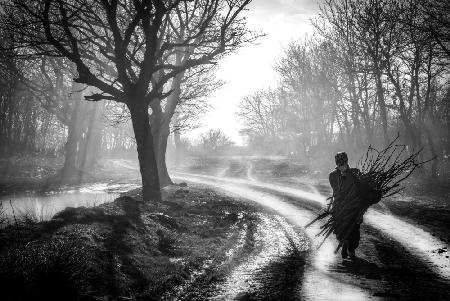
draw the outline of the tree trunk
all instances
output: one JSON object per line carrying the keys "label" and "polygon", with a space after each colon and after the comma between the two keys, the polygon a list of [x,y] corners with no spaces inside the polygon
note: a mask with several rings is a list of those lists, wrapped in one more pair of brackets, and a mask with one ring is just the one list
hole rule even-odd
{"label": "tree trunk", "polygon": [[72,106],[70,119],[68,127],[68,134],[67,141],[65,145],[65,160],[64,165],[60,173],[60,182],[64,184],[71,183],[73,180],[75,171],[77,170],[77,163],[78,145],[80,133],[79,132],[79,115],[80,99],[75,98]]}
{"label": "tree trunk", "polygon": [[82,151],[79,157],[79,167],[80,171],[79,176],[80,182],[84,172],[89,171],[93,171],[96,164],[100,157],[101,139],[101,128],[102,124],[99,120],[102,112],[103,103],[97,102],[92,103],[84,103],[85,108],[84,115],[89,117],[84,128],[84,132],[85,136],[83,143]]}
{"label": "tree trunk", "polygon": [[158,140],[156,147],[156,157],[157,161],[159,178],[161,187],[164,187],[173,184],[167,169],[166,160],[167,143],[170,132],[170,128],[168,123],[164,123],[159,130],[159,134],[158,137],[154,137]]}
{"label": "tree trunk", "polygon": [[[173,184],[167,170],[166,159],[167,141],[170,134],[170,123],[172,118],[175,113],[175,109],[179,102],[181,91],[181,81],[184,75],[184,71],[175,77],[172,82],[171,87],[172,92],[166,102],[165,109],[163,112],[161,105],[161,100],[152,100],[151,107],[153,111],[151,117],[151,123],[153,132],[156,157],[161,188],[162,187]],[[177,65],[181,64],[181,56],[177,53]]]}
{"label": "tree trunk", "polygon": [[167,171],[166,158],[167,141],[170,131],[169,122],[163,121],[164,113],[160,110],[160,106],[153,106],[153,113],[150,118],[151,122],[152,132],[153,137],[154,149],[158,171],[160,187],[164,187],[173,184],[173,183]]}
{"label": "tree trunk", "polygon": [[432,157],[432,158],[436,158],[431,162],[431,178],[436,179],[437,179],[438,175],[437,173],[438,159],[439,159],[437,155],[436,149],[431,132],[428,128],[427,125],[423,124],[423,128],[427,137],[428,143]]}
{"label": "tree trunk", "polygon": [[384,94],[382,82],[381,77],[381,72],[377,71],[376,72],[376,90],[377,98],[380,110],[380,115],[382,123],[383,141],[386,147],[389,143],[389,139],[387,129],[387,113],[386,106],[384,98]]}
{"label": "tree trunk", "polygon": [[146,104],[142,105],[135,102],[128,105],[130,112],[133,127],[137,146],[138,156],[142,181],[143,200],[147,202],[151,200],[157,201],[161,200],[160,183],[159,185],[158,171],[155,156],[153,139],[148,113],[148,107]]}
{"label": "tree trunk", "polygon": [[175,166],[179,168],[181,156],[181,136],[179,130],[176,130],[174,133],[175,152]]}
{"label": "tree trunk", "polygon": [[348,88],[347,88],[350,96],[351,108],[351,119],[353,123],[354,128],[353,129],[353,136],[355,140],[354,143],[357,148],[362,148],[364,144],[362,140],[360,121],[359,117],[360,107],[359,109],[360,103],[357,95],[355,81],[355,77],[353,73],[351,64],[349,63],[348,72],[347,70],[349,83]]}

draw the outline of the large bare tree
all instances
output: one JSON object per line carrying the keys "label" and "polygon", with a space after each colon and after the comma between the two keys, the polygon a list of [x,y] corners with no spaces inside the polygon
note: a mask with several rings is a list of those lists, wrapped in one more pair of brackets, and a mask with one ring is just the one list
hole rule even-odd
{"label": "large bare tree", "polygon": [[[220,0],[189,1],[185,0],[128,0],[47,0],[43,1],[21,0],[13,0],[3,6],[6,16],[3,21],[3,25],[14,37],[16,46],[23,51],[39,55],[63,56],[72,61],[76,68],[77,77],[73,80],[80,84],[95,87],[98,91],[84,97],[89,101],[110,100],[125,104],[130,113],[137,145],[138,156],[142,178],[143,200],[160,199],[160,187],[154,149],[154,144],[148,112],[149,105],[156,99],[160,100],[170,95],[172,90],[165,90],[164,86],[186,70],[202,64],[208,64],[229,47],[244,37],[244,25],[240,16],[251,0],[226,1]],[[181,40],[173,40],[168,32],[172,16],[179,11],[196,10],[194,17],[188,21],[196,24]],[[189,47],[193,45],[195,49],[185,60],[179,62],[167,59],[181,47]]]}

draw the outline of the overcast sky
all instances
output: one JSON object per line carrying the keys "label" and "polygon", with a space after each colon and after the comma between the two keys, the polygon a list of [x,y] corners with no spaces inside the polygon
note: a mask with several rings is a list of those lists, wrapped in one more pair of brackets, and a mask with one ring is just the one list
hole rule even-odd
{"label": "overcast sky", "polygon": [[303,39],[312,34],[312,27],[309,20],[318,12],[317,0],[253,0],[246,14],[249,28],[258,31],[262,31],[268,35],[259,39],[256,45],[252,45],[242,48],[237,52],[228,56],[219,63],[218,77],[227,83],[209,99],[213,109],[201,120],[203,126],[187,134],[187,136],[194,139],[207,130],[219,128],[238,144],[243,143],[238,131],[242,127],[236,114],[238,104],[243,97],[263,88],[276,86],[277,80],[273,67],[276,61],[281,54],[283,47],[293,40]]}

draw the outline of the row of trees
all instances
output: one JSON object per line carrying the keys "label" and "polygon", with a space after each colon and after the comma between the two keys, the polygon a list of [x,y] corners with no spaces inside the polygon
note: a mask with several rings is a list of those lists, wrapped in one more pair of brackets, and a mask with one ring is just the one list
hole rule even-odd
{"label": "row of trees", "polygon": [[[70,159],[71,142],[78,154],[81,144],[70,138],[72,133],[86,140],[95,139],[96,132],[89,116],[77,109],[83,96],[88,101],[97,102],[103,100],[113,102],[125,110],[130,118],[137,148],[143,187],[143,199],[148,200],[160,198],[160,184],[164,185],[170,182],[165,163],[165,154],[171,121],[175,118],[175,127],[181,126],[191,113],[187,110],[178,108],[184,97],[194,100],[190,106],[201,107],[196,101],[220,83],[205,75],[213,71],[213,66],[218,59],[242,45],[253,41],[256,37],[247,30],[242,14],[251,0],[165,0],[47,0],[43,1],[13,0],[2,5],[1,30],[5,38],[1,52],[15,58],[24,58],[21,63],[34,65],[21,74],[20,81],[43,100],[45,105],[60,119],[59,112],[68,112],[68,121],[59,120],[68,127],[68,141],[66,147],[66,161]],[[36,81],[39,85],[30,84],[30,78],[35,76],[43,79]],[[77,167],[66,165],[68,172]]]}
{"label": "row of trees", "polygon": [[[257,92],[242,100],[240,112],[250,144],[257,146],[261,144],[283,146],[282,151],[313,159],[331,157],[331,151],[341,149],[356,153],[365,149],[369,144],[383,146],[399,132],[408,149],[418,149],[425,146],[426,154],[439,159],[433,162],[430,172],[432,176],[437,177],[439,163],[445,160],[450,151],[450,87],[449,83],[450,67],[450,2],[443,0],[434,1],[366,0],[326,0],[321,8],[319,17],[313,20],[316,38],[288,45],[275,68],[281,81],[277,88]],[[283,143],[274,143],[269,141],[283,141]]]}

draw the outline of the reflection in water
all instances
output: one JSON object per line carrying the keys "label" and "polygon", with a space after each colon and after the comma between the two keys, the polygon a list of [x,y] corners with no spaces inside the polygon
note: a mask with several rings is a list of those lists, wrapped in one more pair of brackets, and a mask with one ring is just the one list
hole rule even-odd
{"label": "reflection in water", "polygon": [[137,187],[137,185],[123,184],[119,184],[109,185],[104,182],[99,184],[89,185],[56,192],[54,191],[43,194],[31,193],[25,194],[5,196],[0,199],[4,213],[8,218],[12,219],[14,213],[16,217],[27,216],[38,221],[49,220],[58,212],[63,210],[67,207],[91,207],[112,201],[118,197],[121,193]]}

